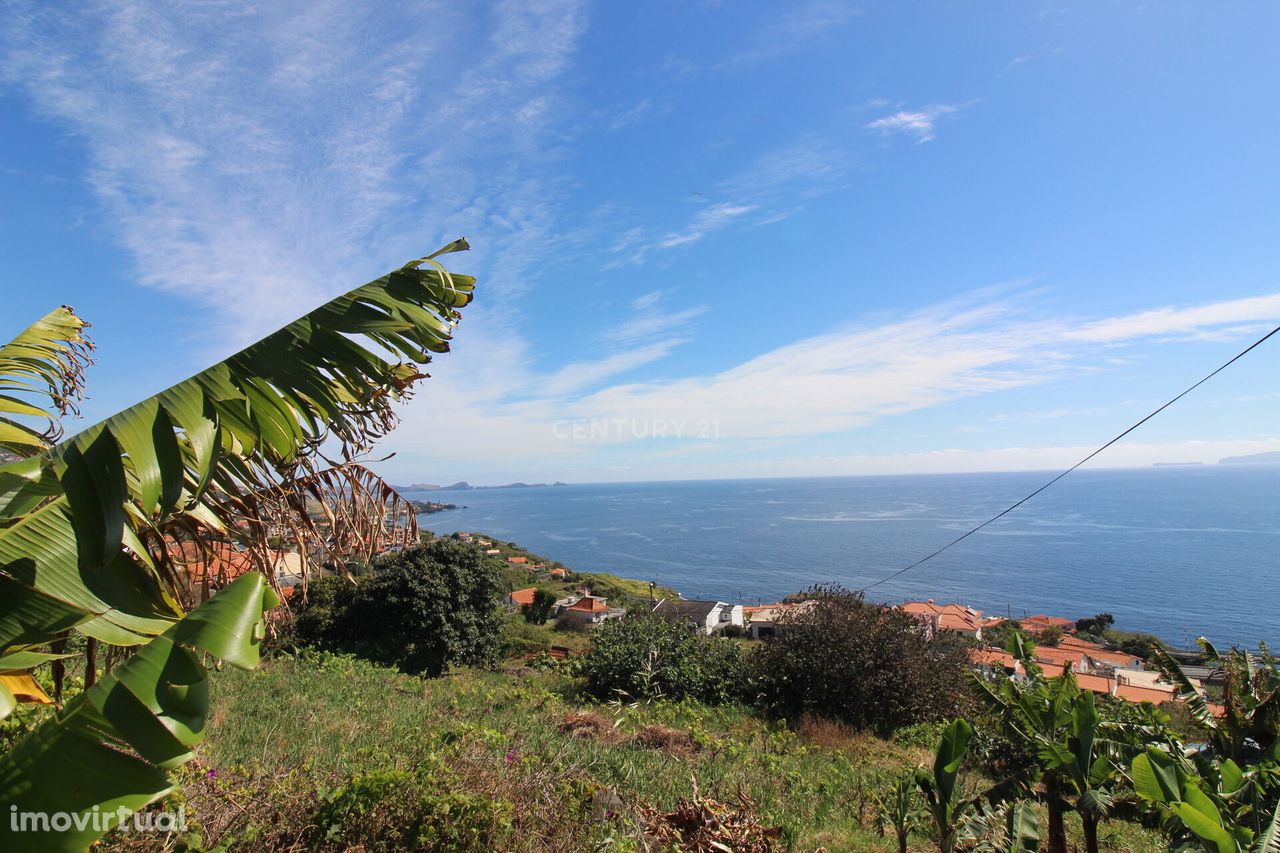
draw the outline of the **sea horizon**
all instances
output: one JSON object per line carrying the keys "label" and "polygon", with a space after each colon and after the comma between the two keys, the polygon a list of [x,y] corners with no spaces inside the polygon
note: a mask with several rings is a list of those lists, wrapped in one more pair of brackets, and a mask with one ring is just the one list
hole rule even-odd
{"label": "sea horizon", "polygon": [[[421,526],[434,532],[477,531],[508,540],[581,571],[602,571],[659,582],[690,598],[710,597],[750,604],[775,600],[818,583],[836,583],[858,590],[923,557],[1043,485],[1045,471],[926,473],[582,483],[536,488],[487,488],[447,492],[461,508],[419,517]],[[1082,469],[989,527],[914,570],[870,590],[868,599],[889,602],[927,598],[964,603],[992,614],[1017,616],[1041,612],[1076,618],[1112,611],[1120,629],[1151,632],[1176,646],[1189,646],[1200,633],[1219,643],[1252,645],[1276,637],[1265,614],[1280,604],[1275,584],[1280,529],[1274,487],[1280,484],[1280,466],[1264,464],[1211,464]],[[413,497],[441,494],[433,490],[408,494]]]}

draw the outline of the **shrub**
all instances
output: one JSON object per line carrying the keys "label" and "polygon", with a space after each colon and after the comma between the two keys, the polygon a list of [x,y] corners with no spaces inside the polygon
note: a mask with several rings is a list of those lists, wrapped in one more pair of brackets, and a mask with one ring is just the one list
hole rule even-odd
{"label": "shrub", "polygon": [[623,694],[634,699],[648,699],[660,696],[675,700],[687,697],[712,704],[730,701],[741,696],[748,674],[744,657],[738,645],[729,640],[704,636],[681,623],[651,616],[640,616],[605,622],[593,632],[589,650],[582,662],[582,674],[586,677],[588,691],[599,698],[611,699]]}
{"label": "shrub", "polygon": [[418,778],[404,771],[382,770],[356,777],[326,796],[315,814],[313,823],[321,838],[316,846],[363,850],[369,853],[393,853],[404,850],[443,851],[486,851],[497,849],[511,835],[513,810],[509,803],[478,793],[455,792],[429,778]]}
{"label": "shrub", "polygon": [[963,674],[967,668],[967,653],[964,638],[945,632],[930,640],[914,617],[897,610],[867,603],[858,595],[839,587],[823,587],[812,590],[813,605],[788,614],[775,636],[753,655],[759,703],[769,712],[795,719],[813,713],[882,733],[915,723],[936,720],[957,712],[969,697]]}
{"label": "shrub", "polygon": [[370,577],[360,579],[354,586],[339,577],[315,583],[306,608],[299,615],[299,635],[324,648],[349,651],[377,662],[397,666],[406,671],[437,676],[449,665],[485,665],[497,660],[502,624],[495,602],[502,590],[498,573],[477,547],[438,537],[404,551],[382,555],[372,563]]}
{"label": "shrub", "polygon": [[294,633],[300,642],[323,648],[330,647],[337,638],[337,621],[355,596],[355,583],[342,576],[324,576],[310,582],[307,588],[307,602],[298,613],[293,626]]}
{"label": "shrub", "polygon": [[521,619],[512,618],[506,621],[503,627],[501,641],[501,653],[504,658],[522,658],[542,652],[547,652],[550,645],[547,629],[536,626]]}

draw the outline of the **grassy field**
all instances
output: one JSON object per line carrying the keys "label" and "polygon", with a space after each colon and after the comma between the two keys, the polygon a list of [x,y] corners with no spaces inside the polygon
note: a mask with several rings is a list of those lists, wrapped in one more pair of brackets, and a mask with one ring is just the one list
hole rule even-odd
{"label": "grassy field", "polygon": [[[643,817],[693,794],[695,779],[702,795],[737,806],[739,791],[751,799],[760,824],[780,828],[779,850],[892,851],[895,845],[875,832],[871,796],[906,768],[927,760],[928,750],[853,733],[832,724],[803,724],[794,729],[764,722],[745,708],[666,702],[635,707],[598,705],[579,698],[571,680],[552,671],[463,672],[427,681],[346,657],[311,655],[270,659],[258,672],[225,671],[215,676],[211,733],[197,760],[182,771],[183,791],[169,806],[184,802],[193,830],[192,847],[256,850],[313,849],[397,849],[385,842],[387,828],[406,801],[429,815],[436,850],[636,850]],[[1104,830],[1105,850],[1154,851],[1163,848],[1156,837],[1125,823]],[[115,849],[148,849],[142,841],[115,838]],[[913,851],[934,849],[923,834],[913,840]]]}

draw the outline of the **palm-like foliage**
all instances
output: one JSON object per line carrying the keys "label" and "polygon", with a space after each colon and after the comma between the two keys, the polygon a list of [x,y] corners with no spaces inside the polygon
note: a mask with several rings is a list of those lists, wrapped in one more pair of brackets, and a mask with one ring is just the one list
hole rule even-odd
{"label": "palm-like foliage", "polygon": [[1155,805],[1165,816],[1171,850],[1200,850],[1206,853],[1280,853],[1280,805],[1274,805],[1263,795],[1280,781],[1280,767],[1272,756],[1246,770],[1230,760],[1206,766],[1207,774],[1199,775],[1192,763],[1180,755],[1156,748],[1150,748],[1134,759],[1130,773],[1135,790],[1141,798]]}
{"label": "palm-like foliage", "polygon": [[[971,674],[971,681],[984,704],[1001,722],[1009,736],[1036,754],[1049,826],[1048,848],[1051,853],[1066,853],[1066,840],[1063,819],[1064,810],[1076,810],[1081,816],[1087,851],[1097,853],[1099,821],[1110,811],[1116,772],[1109,749],[1104,749],[1100,735],[1102,721],[1091,692],[1080,689],[1068,665],[1062,676],[1044,680],[1038,668],[1027,667],[1030,676],[1024,685],[1008,679],[994,685],[980,677]],[[1025,662],[1030,664],[1030,654],[1016,634],[1010,641],[1010,652],[1024,655]]]}
{"label": "palm-like foliage", "polygon": [[[459,309],[470,301],[475,279],[450,274],[433,258],[467,246],[461,240],[327,303],[212,367],[60,442],[57,418],[75,407],[89,351],[82,320],[65,306],[49,314],[0,351],[0,585],[0,672],[22,671],[50,659],[41,649],[74,630],[107,644],[146,647],[0,761],[0,803],[79,811],[118,802],[132,809],[163,794],[161,769],[181,762],[202,731],[205,706],[203,670],[194,654],[200,650],[247,666],[255,660],[263,610],[276,602],[261,580],[235,583],[187,615],[183,600],[190,573],[181,570],[183,542],[235,541],[251,564],[272,579],[282,540],[295,542],[302,559],[359,557],[412,530],[412,512],[356,460],[395,423],[392,402],[407,395],[433,353],[446,351]],[[45,772],[54,756],[104,785],[84,785],[73,798]],[[99,749],[105,741],[128,747],[142,757],[142,769],[99,772],[120,751]],[[84,847],[84,837],[67,835],[53,841],[57,849]],[[0,682],[0,712],[11,709],[17,697]],[[34,418],[47,422],[43,432],[26,423]],[[403,521],[388,524],[389,506]]]}
{"label": "palm-like foliage", "polygon": [[1198,725],[1206,731],[1216,752],[1237,762],[1252,761],[1280,737],[1280,669],[1264,643],[1260,644],[1260,653],[1256,655],[1235,646],[1224,655],[1206,638],[1201,637],[1197,640],[1208,663],[1220,667],[1223,680],[1222,710],[1220,714],[1210,707],[1203,694],[1185,673],[1179,663],[1163,649],[1156,649],[1155,660],[1164,675],[1175,686],[1179,699],[1184,702]]}

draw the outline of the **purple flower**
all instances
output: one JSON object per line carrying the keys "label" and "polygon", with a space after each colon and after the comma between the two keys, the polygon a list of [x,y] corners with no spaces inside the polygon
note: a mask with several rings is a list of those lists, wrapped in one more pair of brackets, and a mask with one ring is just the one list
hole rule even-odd
{"label": "purple flower", "polygon": [[210,769],[206,774],[206,779],[212,780],[218,778],[218,774],[216,769]]}
{"label": "purple flower", "polygon": [[508,750],[505,757],[505,761],[508,765],[515,761],[515,753],[514,748]]}
{"label": "purple flower", "polygon": [[611,810],[606,810],[604,815],[606,819],[612,819],[616,814]]}

